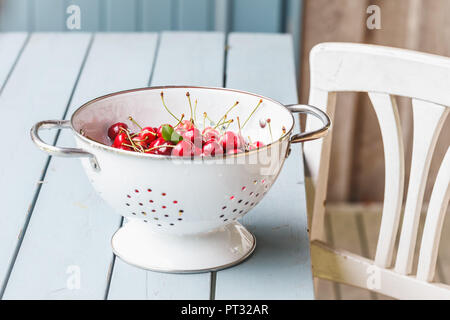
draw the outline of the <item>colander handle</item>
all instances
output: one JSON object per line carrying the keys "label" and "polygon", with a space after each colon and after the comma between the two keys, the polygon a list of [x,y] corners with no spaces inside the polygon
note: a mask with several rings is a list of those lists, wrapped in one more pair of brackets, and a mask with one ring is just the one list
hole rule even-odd
{"label": "colander handle", "polygon": [[31,129],[30,133],[32,141],[42,150],[54,156],[71,157],[84,157],[89,158],[91,166],[96,171],[100,171],[99,166],[95,156],[88,152],[81,149],[76,148],[64,147],[59,147],[52,145],[48,144],[42,140],[39,134],[39,129],[60,129],[71,128],[70,120],[47,120],[36,123]]}
{"label": "colander handle", "polygon": [[297,104],[284,106],[293,113],[304,113],[312,115],[319,119],[323,123],[322,127],[316,130],[308,132],[299,133],[292,136],[289,143],[298,143],[318,139],[324,137],[327,133],[331,126],[331,121],[327,114],[319,109],[315,107],[308,105]]}

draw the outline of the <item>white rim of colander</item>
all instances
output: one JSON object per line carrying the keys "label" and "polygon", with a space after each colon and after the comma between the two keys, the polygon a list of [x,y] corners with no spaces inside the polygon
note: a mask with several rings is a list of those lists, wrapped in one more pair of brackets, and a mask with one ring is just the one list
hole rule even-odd
{"label": "white rim of colander", "polygon": [[[171,160],[178,159],[196,161],[201,160],[205,161],[244,156],[259,152],[270,148],[273,146],[278,144],[291,135],[295,122],[292,112],[281,103],[271,98],[250,92],[236,89],[228,88],[201,86],[175,85],[169,85],[167,86],[161,86],[145,87],[118,91],[95,98],[81,105],[72,115],[70,121],[71,128],[77,137],[94,147],[100,148],[112,152],[124,155],[138,157],[144,157],[165,160]],[[269,101],[278,105],[285,109],[292,116],[292,125],[280,138],[262,147],[256,149],[245,151],[235,154],[224,154],[216,156],[210,156],[206,157],[194,156],[176,157],[169,155],[161,155],[128,151],[115,148],[99,142],[82,135],[74,129],[73,121],[75,116],[82,110],[92,104],[101,100],[118,95],[141,91],[151,90],[178,89],[182,88],[187,89],[197,89],[219,90],[240,93],[254,96]]]}

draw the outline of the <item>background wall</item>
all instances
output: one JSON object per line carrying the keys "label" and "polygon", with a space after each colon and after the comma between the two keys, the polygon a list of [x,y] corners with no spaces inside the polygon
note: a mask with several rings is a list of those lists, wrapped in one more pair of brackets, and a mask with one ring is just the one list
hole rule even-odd
{"label": "background wall", "polygon": [[[332,1],[326,0],[305,0],[303,11],[303,33],[301,57],[301,80],[299,85],[300,99],[304,104],[308,101],[309,87],[309,50],[318,43],[328,41],[342,41],[367,43],[412,49],[446,56],[450,56],[450,0],[397,0],[393,1],[347,0]],[[328,198],[331,201],[382,201],[384,192],[384,157],[380,131],[375,113],[366,94],[339,94],[338,99],[332,151]],[[410,166],[412,134],[412,113],[409,99],[399,99],[399,108],[403,129],[406,150],[407,178]],[[448,118],[440,137],[433,162],[427,188],[426,198],[428,200],[437,171],[450,142],[450,120]],[[372,30],[366,29],[367,7],[373,3],[381,7],[381,30]]]}
{"label": "background wall", "polygon": [[66,27],[67,8],[71,3],[80,6],[82,18],[81,31],[150,31],[173,30],[204,30],[264,32],[291,32],[295,41],[295,47],[298,53],[301,25],[301,16],[302,0],[0,0],[0,31],[68,31]]}

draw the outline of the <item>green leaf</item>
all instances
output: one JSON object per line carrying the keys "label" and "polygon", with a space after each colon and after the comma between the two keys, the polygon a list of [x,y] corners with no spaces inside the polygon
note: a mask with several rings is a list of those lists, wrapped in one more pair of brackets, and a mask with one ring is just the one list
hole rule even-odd
{"label": "green leaf", "polygon": [[163,125],[162,128],[162,136],[165,141],[169,141],[174,143],[176,144],[181,141],[183,140],[182,136],[177,133],[171,126],[167,125]]}

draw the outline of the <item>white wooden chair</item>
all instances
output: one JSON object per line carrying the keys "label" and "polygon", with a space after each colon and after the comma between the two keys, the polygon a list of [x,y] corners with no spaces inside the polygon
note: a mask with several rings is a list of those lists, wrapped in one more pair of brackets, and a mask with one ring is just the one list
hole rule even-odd
{"label": "white wooden chair", "polygon": [[[433,188],[426,219],[420,249],[417,274],[412,274],[413,260],[417,238],[420,215],[430,164],[438,136],[450,111],[450,74],[450,59],[443,57],[406,50],[369,45],[345,43],[322,43],[313,48],[310,54],[311,74],[311,84],[309,104],[320,107],[329,114],[332,119],[335,112],[336,93],[345,91],[368,92],[379,122],[384,146],[385,164],[385,186],[383,211],[375,259],[371,260],[338,248],[333,248],[324,243],[324,215],[332,135],[328,135],[325,139],[304,144],[305,165],[309,172],[314,193],[308,205],[312,209],[311,220],[311,251],[314,276],[363,288],[399,299],[450,299],[450,286],[433,281],[442,227],[450,196],[450,148],[446,153]],[[398,110],[394,96],[412,97],[414,135],[410,178],[401,232],[399,226],[403,200],[404,180],[404,154]],[[397,235],[401,233],[394,266],[393,254]],[[315,126],[314,119],[308,119],[307,127]]]}

